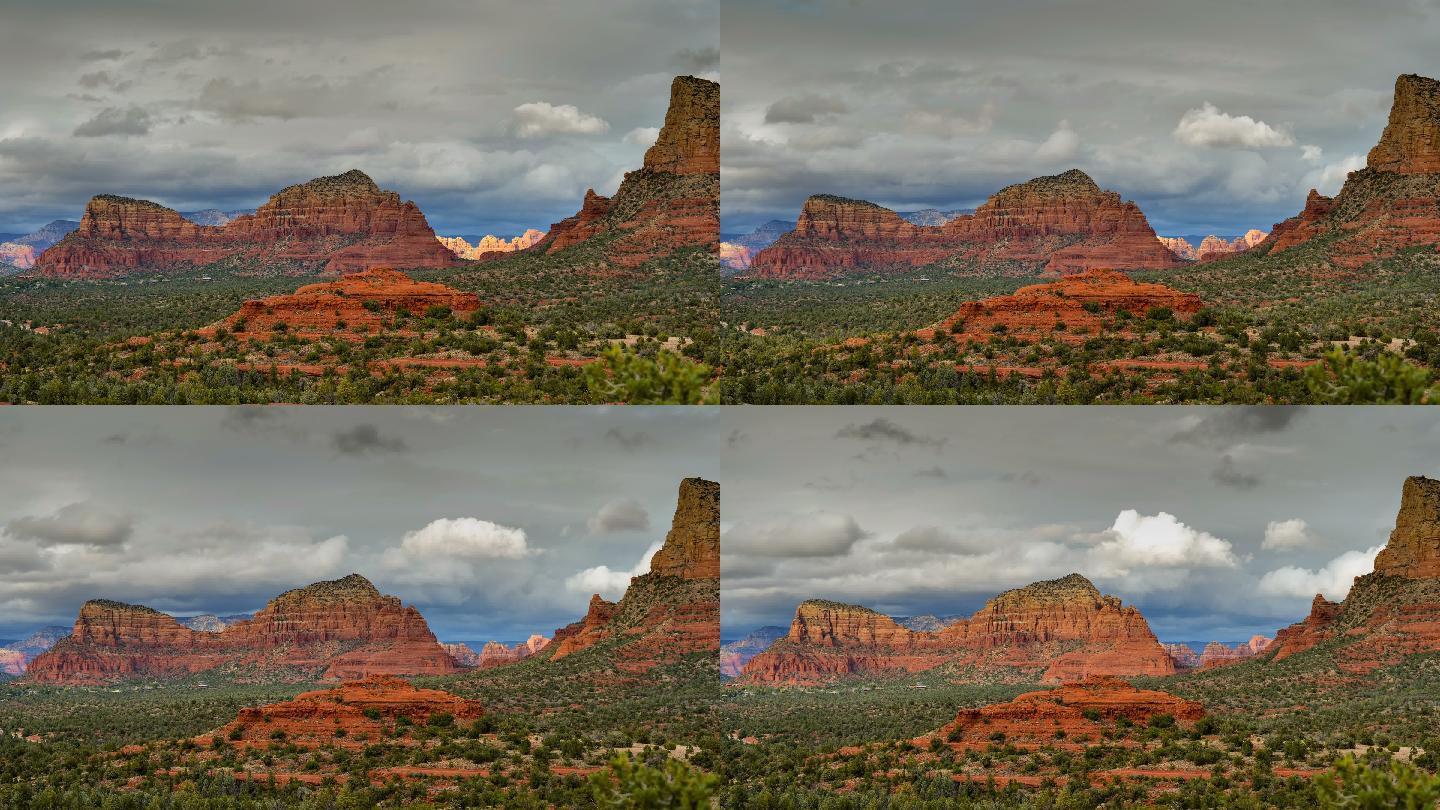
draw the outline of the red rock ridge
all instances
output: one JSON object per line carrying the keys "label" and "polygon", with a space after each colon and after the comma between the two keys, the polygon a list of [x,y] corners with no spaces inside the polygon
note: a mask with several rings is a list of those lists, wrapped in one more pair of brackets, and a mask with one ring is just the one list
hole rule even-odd
{"label": "red rock ridge", "polygon": [[1328,198],[1311,189],[1302,213],[1276,225],[1260,249],[1272,254],[1325,237],[1332,238],[1322,249],[1329,262],[1341,268],[1356,269],[1410,247],[1440,244],[1440,81],[1412,74],[1397,77],[1389,120],[1380,140],[1368,155],[1366,167],[1350,173],[1336,198]]}
{"label": "red rock ridge", "polygon": [[[400,310],[422,317],[430,307],[444,307],[461,316],[479,310],[482,304],[476,294],[460,291],[439,283],[415,281],[404,273],[390,268],[375,268],[346,275],[335,281],[304,285],[294,292],[244,302],[238,311],[217,325],[238,333],[268,335],[280,324],[293,331],[307,333],[342,331],[379,332]],[[212,333],[216,327],[212,326],[201,333]]]}
{"label": "red rock ridge", "polygon": [[1085,577],[1073,574],[1060,579],[1037,583],[1000,594],[969,618],[934,633],[911,631],[883,615],[859,606],[811,600],[798,607],[789,636],[753,658],[745,667],[742,680],[753,683],[816,683],[847,676],[923,671],[947,664],[1003,677],[1054,683],[1081,680],[1094,675],[1163,675],[1175,672],[1174,663],[1136,608],[1123,606],[1117,597],[1102,595]]}
{"label": "red rock ridge", "polygon": [[642,672],[690,653],[719,652],[719,483],[691,477],[681,482],[673,524],[662,546],[652,558],[650,572],[633,578],[619,602],[609,602],[595,594],[584,619],[558,630],[543,653],[557,660],[608,642],[616,647],[616,665],[627,672]]}
{"label": "red rock ridge", "polygon": [[23,674],[26,668],[25,656],[23,652],[6,648],[0,648],[0,674],[16,676]]}
{"label": "red rock ridge", "polygon": [[1181,262],[1158,238],[1137,206],[1113,192],[1101,190],[1086,173],[1074,169],[1059,175],[1037,178],[1001,189],[971,215],[962,215],[939,226],[914,226],[889,209],[867,202],[820,194],[807,200],[796,228],[756,255],[747,274],[756,277],[791,278],[823,278],[853,269],[881,270],[921,266],[952,259],[987,267],[998,267],[1014,275],[1064,275],[1094,268],[1169,268]]}
{"label": "red rock ridge", "polygon": [[1205,717],[1204,707],[1199,703],[1156,690],[1143,690],[1114,677],[1094,677],[1078,683],[1069,683],[1054,689],[1025,693],[1006,703],[962,709],[954,720],[933,735],[959,749],[988,747],[999,734],[1006,743],[1025,748],[1046,746],[1079,748],[1100,740],[1103,733],[1123,718],[1142,727],[1154,717],[1166,714],[1185,726]]}
{"label": "red rock ridge", "polygon": [[226,668],[250,668],[269,673],[333,679],[358,679],[374,674],[449,674],[459,668],[442,649],[417,610],[377,591],[367,579],[353,574],[340,580],[318,583],[280,595],[249,620],[236,623],[215,634],[190,630],[168,615],[140,606],[96,599],[83,605],[71,635],[33,661],[25,677],[39,683],[88,684],[137,677],[164,677]]}
{"label": "red rock ridge", "polygon": [[921,340],[932,340],[937,333],[954,335],[956,340],[988,341],[1001,327],[1008,336],[1032,340],[1059,335],[1074,341],[1084,340],[1086,334],[1098,333],[1119,311],[1141,316],[1156,308],[1167,308],[1178,314],[1192,314],[1203,308],[1199,296],[1156,283],[1134,281],[1117,270],[1093,269],[1045,283],[1026,286],[1012,294],[968,302],[938,326],[916,331]]}
{"label": "red rock ridge", "polygon": [[402,717],[416,727],[424,727],[431,716],[448,713],[456,722],[472,722],[486,714],[481,703],[435,689],[420,689],[397,677],[378,675],[330,689],[305,692],[290,700],[259,707],[243,708],[233,722],[195,740],[201,747],[209,747],[214,739],[224,739],[239,747],[269,747],[280,733],[286,742],[307,748],[330,746],[357,749],[381,739],[387,729]]}
{"label": "red rock ridge", "polygon": [[690,76],[678,76],[672,83],[669,108],[655,144],[647,152],[641,169],[627,173],[614,197],[606,198],[588,189],[580,213],[552,225],[546,237],[530,249],[552,255],[604,236],[603,262],[631,269],[685,247],[719,247],[719,84]]}
{"label": "red rock ridge", "polygon": [[502,255],[531,247],[545,237],[546,233],[533,228],[526,230],[524,234],[508,240],[492,235],[483,236],[474,246],[462,237],[451,237],[437,236],[437,241],[463,259],[476,260],[486,258],[487,254]]}
{"label": "red rock ridge", "polygon": [[110,278],[150,269],[181,269],[232,259],[305,272],[345,273],[380,266],[413,267],[443,267],[459,263],[457,257],[437,241],[422,213],[412,202],[403,202],[395,192],[383,191],[363,172],[352,171],[337,176],[319,178],[281,190],[251,215],[240,216],[220,227],[198,225],[185,219],[178,212],[152,202],[100,194],[89,202],[79,228],[42,253],[29,275],[70,278]]}
{"label": "red rock ridge", "polygon": [[1386,547],[1377,555],[1374,572],[1356,578],[1346,597],[1338,604],[1317,593],[1308,617],[1278,632],[1272,646],[1275,662],[1324,646],[1335,667],[1346,674],[1362,674],[1403,660],[1408,654],[1440,652],[1440,481],[1416,476],[1405,479],[1397,520]]}

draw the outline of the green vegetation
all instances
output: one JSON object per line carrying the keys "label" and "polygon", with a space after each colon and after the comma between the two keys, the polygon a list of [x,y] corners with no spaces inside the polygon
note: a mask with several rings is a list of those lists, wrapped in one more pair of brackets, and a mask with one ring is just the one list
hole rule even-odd
{"label": "green vegetation", "polygon": [[[1035,342],[1001,329],[962,343],[945,334],[923,339],[915,331],[941,323],[965,302],[1011,292],[1023,285],[1044,281],[1018,268],[980,269],[953,261],[915,270],[822,281],[726,280],[721,300],[725,318],[722,402],[756,404],[929,404],[1272,403],[1413,401],[1426,390],[1440,357],[1440,253],[1418,247],[1354,271],[1336,270],[1326,261],[1327,238],[1272,255],[1251,254],[1174,270],[1132,273],[1137,280],[1163,283],[1199,295],[1207,307],[1189,318],[1167,310],[1107,318],[1102,329],[1089,334],[1061,328]],[[1341,348],[1352,362],[1338,367],[1331,359]]]}
{"label": "green vegetation", "polygon": [[[606,266],[602,237],[554,255],[523,254],[488,263],[417,272],[411,275],[476,293],[485,306],[476,315],[462,317],[440,306],[421,313],[401,313],[379,333],[357,333],[344,324],[321,336],[302,334],[290,324],[244,340],[222,328],[210,337],[196,332],[233,314],[244,301],[287,292],[325,278],[281,275],[278,269],[229,262],[188,271],[113,281],[0,279],[5,324],[0,322],[0,402],[50,404],[419,403],[600,403],[624,401],[627,395],[716,399],[713,369],[718,368],[718,271],[715,257],[701,249],[685,249],[630,271]],[[656,372],[610,387],[585,374],[584,365],[623,343],[626,353],[660,365]],[[420,358],[441,364],[387,364],[394,358]]]}

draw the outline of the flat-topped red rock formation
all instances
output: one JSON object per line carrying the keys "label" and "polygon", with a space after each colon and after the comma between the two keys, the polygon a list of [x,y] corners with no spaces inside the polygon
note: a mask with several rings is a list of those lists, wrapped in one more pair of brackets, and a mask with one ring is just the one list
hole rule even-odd
{"label": "flat-topped red rock formation", "polygon": [[1377,260],[1389,258],[1405,248],[1440,244],[1440,81],[1412,74],[1397,77],[1389,120],[1378,144],[1369,153],[1366,167],[1350,173],[1336,198],[1328,198],[1311,189],[1302,213],[1275,226],[1260,250],[1273,254],[1325,237],[1331,240],[1321,248],[1327,261],[1342,268],[1356,269]]}
{"label": "flat-topped red rock formation", "polygon": [[264,706],[241,709],[236,719],[211,733],[197,738],[197,743],[208,747],[213,739],[224,739],[237,746],[269,747],[281,733],[285,742],[308,748],[327,746],[358,748],[377,741],[402,718],[415,727],[424,727],[432,716],[444,714],[451,716],[457,723],[472,722],[486,714],[481,704],[437,689],[420,689],[398,677],[379,675],[347,683],[335,688],[305,692],[290,700]]}
{"label": "flat-topped red rock formation", "polygon": [[1440,532],[1440,481],[1417,476],[1405,479],[1400,509],[1387,546],[1377,555],[1374,572],[1356,578],[1346,597],[1338,604],[1317,593],[1307,618],[1278,632],[1272,645],[1274,662],[1321,648],[1340,671],[1358,675],[1402,660],[1410,654],[1440,652]]}
{"label": "flat-topped red rock formation", "polygon": [[961,710],[955,719],[933,735],[957,748],[991,746],[1002,734],[1004,743],[1025,747],[1079,747],[1100,741],[1103,733],[1113,729],[1122,718],[1142,727],[1155,717],[1166,714],[1182,725],[1189,725],[1206,715],[1200,703],[1156,690],[1143,690],[1114,677],[1093,677],[1077,683],[1069,683],[1054,689],[1025,693],[1008,702]]}
{"label": "flat-topped red rock formation", "polygon": [[821,600],[809,600],[798,607],[789,635],[746,663],[742,679],[752,683],[785,684],[821,683],[845,677],[882,675],[930,670],[943,665],[965,670],[980,678],[1053,683],[1080,680],[1095,675],[1163,675],[1175,672],[1174,663],[1136,608],[1124,606],[1117,597],[1103,595],[1086,578],[1075,573],[1060,579],[1040,582],[999,594],[972,616],[935,632],[911,631],[872,609]]}
{"label": "flat-topped red rock formation", "polygon": [[943,261],[1000,269],[1012,275],[1063,275],[1099,267],[1131,269],[1174,267],[1181,262],[1158,238],[1137,206],[1113,192],[1103,190],[1084,172],[1073,170],[1057,175],[1037,178],[1001,189],[974,212],[935,226],[916,226],[889,209],[868,202],[824,195],[808,198],[795,228],[754,257],[747,275],[777,278],[822,278],[853,270],[891,270],[922,266]]}
{"label": "flat-topped red rock formation", "polygon": [[297,678],[356,679],[375,674],[449,674],[460,669],[442,649],[416,608],[404,606],[397,598],[380,594],[366,578],[354,574],[339,580],[318,583],[281,594],[249,620],[231,625],[218,632],[195,631],[153,608],[95,599],[83,605],[71,634],[32,662],[26,677],[40,683],[89,684],[139,677],[169,677],[224,667]]}
{"label": "flat-topped red rock formation", "polygon": [[967,303],[936,327],[916,331],[923,340],[932,339],[936,333],[950,333],[961,339],[987,340],[999,331],[1021,339],[1034,339],[1060,335],[1082,341],[1085,334],[1095,334],[1120,312],[1142,317],[1151,310],[1165,307],[1177,314],[1192,314],[1203,308],[1202,300],[1196,295],[1182,292],[1162,284],[1135,281],[1122,272],[1105,269],[1094,269],[1053,281],[1022,287],[1014,293]]}
{"label": "flat-topped red rock formation", "polygon": [[584,619],[556,631],[553,639],[541,653],[557,660],[603,644],[615,647],[616,666],[628,672],[642,672],[690,653],[719,652],[719,531],[720,511],[718,483],[691,477],[681,482],[673,524],[662,547],[653,555],[649,573],[634,577],[619,602],[610,602],[594,594]]}
{"label": "flat-topped red rock formation", "polygon": [[691,76],[678,76],[672,83],[670,105],[655,144],[647,152],[641,169],[627,173],[614,197],[606,198],[588,189],[579,213],[551,226],[547,236],[530,249],[552,255],[604,236],[603,261],[630,269],[684,247],[719,247],[719,84]]}
{"label": "flat-topped red rock formation", "polygon": [[390,268],[376,268],[343,276],[338,280],[302,286],[294,292],[244,302],[239,310],[218,325],[235,332],[268,334],[281,324],[290,330],[302,332],[353,331],[378,332],[400,312],[422,317],[432,307],[442,307],[459,316],[482,308],[476,294],[460,291],[439,283],[416,281],[404,273]]}
{"label": "flat-topped red rock formation", "polygon": [[152,202],[110,195],[95,196],[88,204],[79,228],[45,251],[29,271],[31,275],[71,278],[111,278],[145,270],[171,270],[206,265],[223,259],[289,271],[343,273],[381,266],[404,267],[442,267],[459,263],[458,257],[438,242],[426,219],[413,202],[403,202],[397,193],[382,190],[363,172],[352,171],[336,176],[319,178],[281,190],[251,215],[242,215],[221,226],[199,225],[184,218],[179,212]]}

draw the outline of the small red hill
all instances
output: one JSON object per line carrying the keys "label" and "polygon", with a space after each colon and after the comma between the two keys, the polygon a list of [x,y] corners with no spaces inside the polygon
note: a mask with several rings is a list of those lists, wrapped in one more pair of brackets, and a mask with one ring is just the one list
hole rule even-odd
{"label": "small red hill", "polygon": [[1192,723],[1205,715],[1204,707],[1199,703],[1156,690],[1143,690],[1114,677],[1095,677],[1053,689],[1025,693],[1006,703],[960,710],[955,720],[940,729],[935,735],[957,748],[984,748],[999,740],[1024,748],[1045,746],[1079,748],[1098,741],[1106,730],[1112,729],[1121,718],[1142,726],[1159,715],[1168,715],[1181,724]]}
{"label": "small red hill", "polygon": [[238,311],[219,324],[237,333],[268,335],[280,324],[291,330],[310,333],[336,331],[379,332],[399,311],[420,316],[432,307],[441,307],[457,314],[468,314],[481,308],[481,302],[475,294],[460,291],[439,283],[416,281],[397,269],[375,268],[343,276],[339,280],[302,286],[294,292],[245,302]]}
{"label": "small red hill", "polygon": [[391,676],[373,676],[364,680],[347,682],[336,688],[306,692],[291,700],[259,707],[243,708],[234,721],[196,740],[200,745],[209,746],[213,738],[223,738],[240,747],[268,747],[278,739],[304,747],[336,746],[356,749],[381,739],[385,731],[402,718],[416,726],[423,726],[435,715],[448,715],[458,722],[474,721],[485,714],[480,703],[436,689],[419,689],[402,679]]}
{"label": "small red hill", "polygon": [[1124,273],[1109,269],[1092,269],[1049,282],[1022,287],[1014,293],[967,303],[936,327],[916,331],[923,340],[933,339],[936,333],[953,333],[960,339],[987,340],[999,331],[1020,339],[1038,339],[1055,336],[1077,341],[1097,332],[1119,312],[1142,316],[1153,309],[1166,308],[1177,314],[1192,314],[1202,308],[1201,299],[1196,295],[1179,291],[1162,284],[1134,281]]}

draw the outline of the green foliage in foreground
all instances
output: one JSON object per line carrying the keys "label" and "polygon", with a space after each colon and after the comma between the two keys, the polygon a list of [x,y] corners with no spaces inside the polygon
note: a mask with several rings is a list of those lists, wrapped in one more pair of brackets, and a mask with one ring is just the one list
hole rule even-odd
{"label": "green foliage in foreground", "polygon": [[1352,808],[1356,810],[1426,810],[1440,805],[1440,778],[1401,761],[1371,766],[1347,756],[1339,761],[1329,772],[1316,781],[1321,808]]}
{"label": "green foliage in foreground", "polygon": [[718,776],[700,772],[677,760],[670,760],[658,769],[635,762],[629,755],[617,755],[611,762],[609,770],[591,775],[591,788],[598,807],[620,810],[696,810],[709,807]]}
{"label": "green foliage in foreground", "polygon": [[1409,405],[1424,404],[1435,401],[1429,386],[1433,376],[1431,370],[1414,365],[1394,354],[1382,353],[1371,361],[1337,347],[1323,357],[1322,362],[1306,370],[1306,384],[1315,401],[1332,404],[1400,404]]}
{"label": "green foliage in foreground", "polygon": [[589,390],[597,401],[636,404],[690,405],[717,403],[718,395],[710,384],[713,373],[711,367],[662,350],[651,359],[619,345],[605,349],[599,361],[586,367],[585,374]]}

